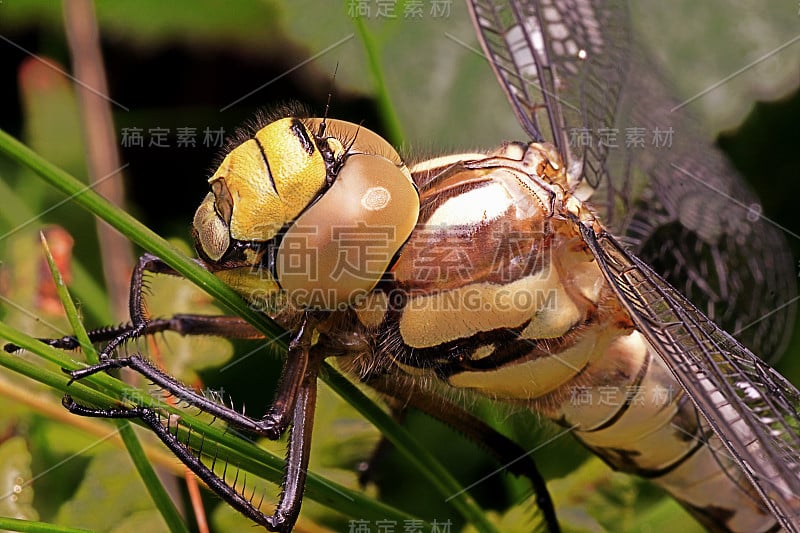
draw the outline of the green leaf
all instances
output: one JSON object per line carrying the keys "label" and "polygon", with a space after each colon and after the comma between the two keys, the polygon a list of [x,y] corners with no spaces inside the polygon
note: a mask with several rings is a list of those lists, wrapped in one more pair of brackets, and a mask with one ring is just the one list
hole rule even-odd
{"label": "green leaf", "polygon": [[[55,518],[55,523],[75,525],[99,531],[109,531],[122,521],[139,512],[152,511],[153,507],[146,488],[132,467],[129,457],[123,452],[115,450],[108,450],[93,456],[82,479],[78,485],[73,497],[60,508]],[[168,531],[166,524],[161,517],[157,531]]]}
{"label": "green leaf", "polygon": [[662,68],[669,82],[677,86],[676,96],[684,99],[699,96],[688,105],[688,111],[700,117],[710,138],[722,130],[736,127],[751,110],[754,100],[775,100],[798,88],[799,80],[797,67],[800,63],[799,17],[797,2],[773,2],[757,3],[711,0],[702,2],[645,0],[630,3],[633,24],[648,50]]}
{"label": "green leaf", "polygon": [[[482,54],[464,4],[454,1],[445,12],[435,16],[430,14],[430,3],[420,16],[406,18],[402,3],[397,3],[396,17],[379,16],[373,3],[369,14],[361,18],[370,37],[368,46],[379,62],[379,66],[364,67],[367,63],[363,47],[354,47],[353,39],[316,59],[315,64],[324,71],[331,72],[339,65],[336,82],[347,89],[380,96],[384,90],[403,131],[403,151],[418,160],[430,155],[478,148],[491,149],[504,140],[522,137],[521,132]],[[343,2],[327,11],[325,17],[305,17],[301,15],[319,7],[312,0],[300,0],[286,3],[289,34],[305,43],[313,53],[356,31],[354,17],[349,14],[350,3]],[[386,88],[380,87],[374,80],[374,73],[365,79],[365,74],[373,72],[380,67]],[[389,125],[394,119],[384,117]]]}
{"label": "green leaf", "polygon": [[[499,530],[505,533],[519,533],[542,532],[548,531],[542,512],[537,503],[535,494],[531,494],[530,496],[516,503],[502,513],[498,513],[492,510],[488,513],[492,521],[497,526]],[[467,533],[474,533],[475,530],[471,524],[464,531]]]}

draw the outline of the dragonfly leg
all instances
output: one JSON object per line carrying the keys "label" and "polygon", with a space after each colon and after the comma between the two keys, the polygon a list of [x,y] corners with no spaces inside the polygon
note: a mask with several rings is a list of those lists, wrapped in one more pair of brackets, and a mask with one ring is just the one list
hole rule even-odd
{"label": "dragonfly leg", "polygon": [[148,360],[137,354],[122,358],[108,358],[95,365],[73,371],[63,370],[70,375],[73,381],[83,379],[96,373],[118,368],[129,368],[144,376],[151,382],[182,401],[196,407],[238,428],[276,440],[284,433],[289,425],[297,395],[308,367],[310,342],[313,330],[308,324],[308,319],[304,318],[300,327],[290,342],[287,360],[284,366],[275,399],[265,415],[259,419],[254,419],[203,395],[152,365]]}
{"label": "dragonfly leg", "polygon": [[537,504],[543,513],[548,529],[551,533],[558,533],[560,529],[557,519],[554,506],[545,482],[529,452],[524,450],[513,441],[490,426],[482,420],[455,404],[418,386],[411,385],[403,380],[399,380],[384,376],[369,378],[366,382],[369,386],[389,397],[392,402],[405,407],[413,407],[448,425],[491,453],[502,464],[503,468],[513,474],[526,477],[531,481],[536,497]]}
{"label": "dragonfly leg", "polygon": [[[140,335],[146,336],[167,331],[171,331],[184,335],[203,335],[224,337],[234,339],[245,339],[254,340],[264,338],[263,334],[241,318],[235,316],[213,315],[176,314],[168,318],[161,318],[149,320]],[[121,325],[105,327],[88,331],[88,337],[92,343],[108,342],[121,336],[131,337],[130,331],[135,327],[130,323]],[[80,347],[77,338],[73,336],[66,336],[59,338],[41,338],[40,341],[57,349],[74,350]],[[19,346],[9,343],[3,346],[6,352],[11,353],[21,350]]]}
{"label": "dragonfly leg", "polygon": [[129,339],[141,336],[147,327],[147,321],[143,295],[144,277],[146,272],[174,275],[180,275],[156,256],[145,252],[138,260],[133,270],[131,279],[129,299],[129,310],[131,322],[129,327],[118,331],[118,335],[111,339],[99,354],[101,362],[109,358],[111,353],[120,345]]}
{"label": "dragonfly leg", "polygon": [[268,516],[249,498],[236,490],[236,482],[231,483],[225,480],[225,472],[221,476],[214,472],[213,467],[208,467],[189,446],[189,441],[183,442],[177,437],[177,426],[174,433],[170,432],[169,417],[165,426],[157,410],[140,405],[124,408],[96,409],[79,404],[66,394],[61,402],[71,413],[83,416],[120,419],[139,419],[154,432],[170,451],[222,499],[242,514],[271,531],[290,532],[299,514],[307,472],[316,393],[316,372],[309,372],[298,392],[298,397],[293,414],[289,442],[289,450],[280,501],[273,514]]}
{"label": "dragonfly leg", "polygon": [[225,501],[243,514],[271,531],[290,531],[299,514],[307,473],[316,397],[317,377],[324,355],[310,348],[313,328],[306,317],[291,342],[275,399],[264,417],[255,419],[206,397],[181,383],[171,376],[158,369],[138,354],[124,358],[107,360],[72,373],[73,379],[81,379],[97,372],[120,367],[131,368],[182,401],[216,417],[236,428],[275,440],[289,429],[288,452],[280,500],[274,514],[266,515],[244,495],[244,489],[237,491],[236,484],[226,481],[224,473],[220,476],[199,460],[201,453],[192,450],[188,439],[183,443],[177,436],[177,430],[170,432],[170,419],[159,408],[138,404],[128,407],[106,408],[93,408],[79,404],[66,394],[62,403],[72,413],[90,417],[139,419],[152,430],[176,456]]}
{"label": "dragonfly leg", "polygon": [[[259,339],[264,338],[263,334],[241,318],[221,315],[216,316],[187,314],[176,314],[171,317],[148,320],[145,313],[143,289],[144,285],[144,276],[146,272],[176,276],[181,276],[155,255],[145,253],[139,258],[132,274],[129,299],[130,315],[131,322],[116,326],[109,326],[87,331],[91,343],[107,342],[100,355],[101,361],[108,360],[111,353],[120,345],[130,339],[154,334],[166,331],[171,331],[184,335],[207,335],[238,339]],[[43,338],[38,340],[55,348],[73,351],[81,346],[75,336],[64,336],[60,338]],[[19,346],[9,343],[3,346],[6,352],[11,353],[21,350]]]}

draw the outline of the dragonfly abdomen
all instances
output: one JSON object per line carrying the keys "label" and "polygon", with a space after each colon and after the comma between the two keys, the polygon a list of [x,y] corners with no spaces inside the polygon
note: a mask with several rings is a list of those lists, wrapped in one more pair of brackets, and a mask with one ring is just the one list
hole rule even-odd
{"label": "dragonfly abdomen", "polygon": [[[769,531],[776,527],[776,520],[764,507],[759,497],[728,455],[721,443],[664,364],[640,333],[633,332],[609,346],[604,355],[585,372],[591,379],[576,379],[575,382],[590,381],[595,385],[570,385],[569,400],[562,402],[558,409],[544,411],[548,417],[575,428],[575,436],[614,469],[647,478],[667,491],[709,529],[715,531]],[[553,405],[544,400],[540,405]]]}

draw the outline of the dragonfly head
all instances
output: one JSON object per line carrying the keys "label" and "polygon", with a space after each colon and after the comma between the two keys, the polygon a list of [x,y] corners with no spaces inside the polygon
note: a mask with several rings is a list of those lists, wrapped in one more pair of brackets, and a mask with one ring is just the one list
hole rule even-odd
{"label": "dragonfly head", "polygon": [[[352,303],[354,297],[369,291],[380,281],[392,259],[413,230],[419,212],[419,198],[408,169],[389,143],[373,132],[356,124],[330,119],[302,119],[291,117],[272,121],[228,153],[209,181],[211,189],[195,214],[193,227],[198,254],[217,270],[238,270],[223,276],[233,287],[269,287],[271,291],[283,289],[296,306],[328,309]],[[255,271],[263,283],[239,277]]]}

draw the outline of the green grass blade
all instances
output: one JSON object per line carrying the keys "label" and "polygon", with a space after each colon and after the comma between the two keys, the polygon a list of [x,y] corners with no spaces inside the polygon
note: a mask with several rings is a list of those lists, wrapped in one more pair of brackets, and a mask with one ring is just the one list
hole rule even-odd
{"label": "green grass blade", "polygon": [[[130,457],[147,489],[153,501],[171,532],[188,532],[187,526],[148,459],[139,440],[128,420],[114,420]],[[98,355],[92,344],[79,316],[77,309],[70,295],[67,287],[51,253],[43,233],[41,238],[49,268],[56,286],[57,292],[73,331],[80,344],[84,354],[90,363],[95,364],[99,361]]]}
{"label": "green grass blade", "polygon": [[8,517],[0,517],[0,530],[14,531],[26,533],[92,533],[91,530],[68,527],[43,522],[22,520]]}
{"label": "green grass blade", "polygon": [[390,97],[388,87],[385,80],[378,46],[371,34],[367,29],[362,17],[355,17],[353,21],[357,34],[361,40],[367,56],[368,68],[373,80],[380,113],[384,120],[390,143],[394,146],[401,146],[405,139],[401,122]]}
{"label": "green grass blade", "polygon": [[92,364],[96,364],[99,360],[97,353],[92,344],[80,318],[78,312],[67,287],[53,257],[44,234],[40,232],[40,237],[50,272],[56,287],[57,293],[61,302],[68,320],[86,358]]}

